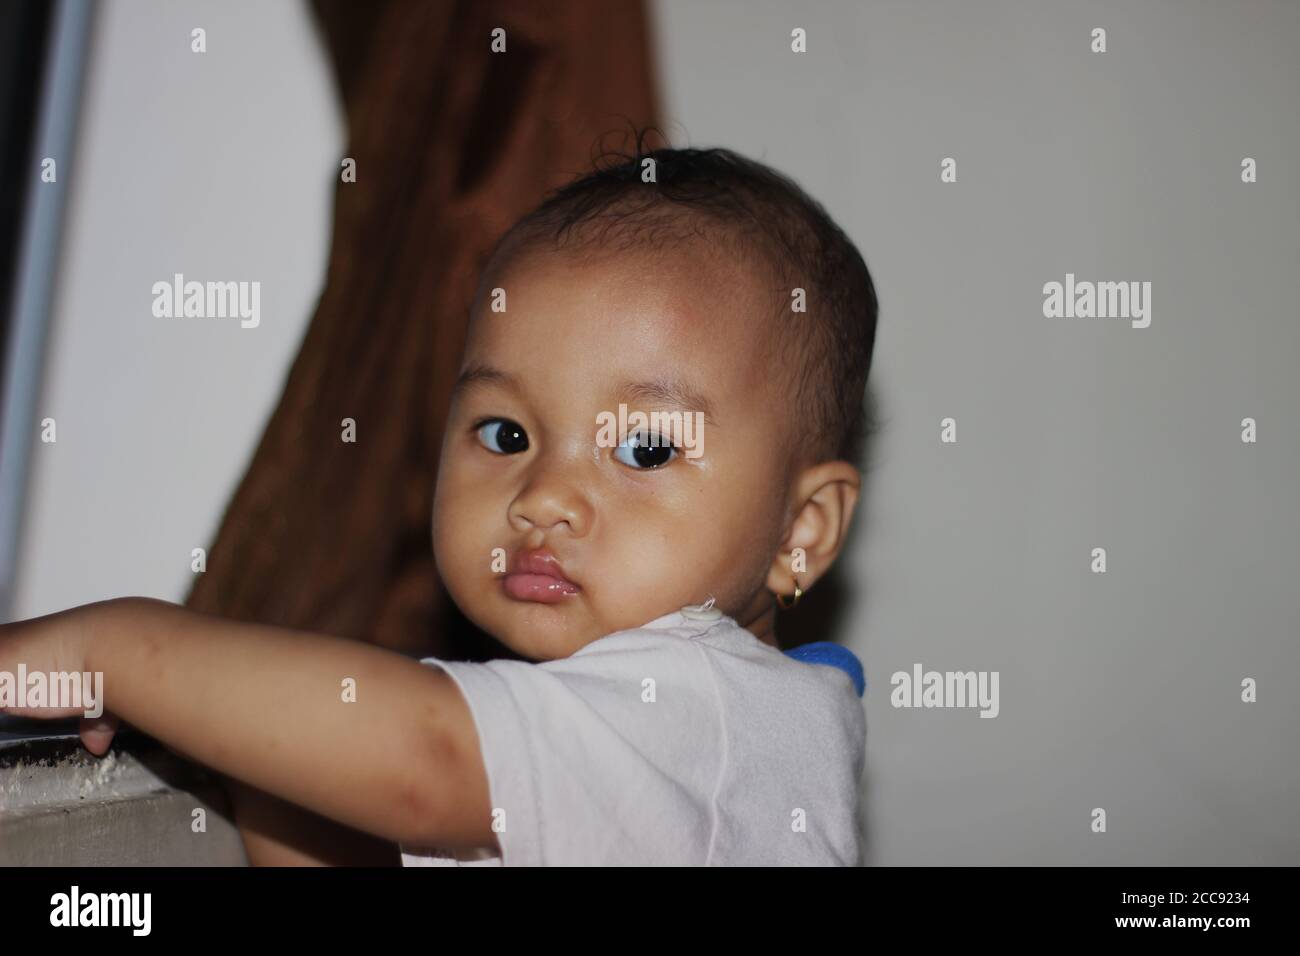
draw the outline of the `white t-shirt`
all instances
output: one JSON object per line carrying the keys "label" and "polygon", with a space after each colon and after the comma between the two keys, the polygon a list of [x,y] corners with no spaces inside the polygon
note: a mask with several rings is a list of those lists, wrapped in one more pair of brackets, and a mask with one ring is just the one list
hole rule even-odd
{"label": "white t-shirt", "polygon": [[452,853],[401,846],[403,865],[859,865],[858,787],[864,764],[865,712],[851,677],[840,668],[800,662],[765,644],[731,618],[712,610],[713,620],[693,620],[682,610],[594,641],[566,658],[539,663],[505,660],[476,663],[422,660],[449,673],[465,696],[477,727],[502,852]]}

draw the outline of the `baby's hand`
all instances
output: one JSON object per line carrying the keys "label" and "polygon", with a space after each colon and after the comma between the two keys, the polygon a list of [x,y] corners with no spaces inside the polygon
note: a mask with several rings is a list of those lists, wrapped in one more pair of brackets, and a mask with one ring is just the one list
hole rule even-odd
{"label": "baby's hand", "polygon": [[[55,719],[79,716],[81,741],[93,754],[100,755],[107,752],[120,721],[104,710],[102,679],[85,673],[88,626],[92,619],[104,615],[114,602],[109,601],[78,607],[25,621],[0,625],[0,713],[29,718]],[[74,686],[80,686],[79,699],[67,699],[67,692]],[[24,681],[19,680],[19,665],[24,669]],[[39,681],[33,683],[33,675],[40,675]]]}

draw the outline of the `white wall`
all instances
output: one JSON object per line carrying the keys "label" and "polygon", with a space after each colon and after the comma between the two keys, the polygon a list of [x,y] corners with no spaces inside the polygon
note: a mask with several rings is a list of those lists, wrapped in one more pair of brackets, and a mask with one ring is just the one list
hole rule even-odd
{"label": "white wall", "polygon": [[[779,167],[823,201],[863,251],[883,303],[872,376],[886,422],[847,565],[857,594],[842,635],[867,666],[869,854],[871,863],[1295,864],[1300,861],[1300,609],[1300,505],[1297,501],[1300,330],[1293,282],[1300,251],[1297,178],[1300,5],[1284,2],[843,2],[735,3],[658,0],[661,67],[674,145],[726,145]],[[1045,319],[1042,286],[1071,272],[1088,280],[1151,280],[1153,324],[1139,330],[1118,319]],[[932,670],[1000,671],[1000,715],[986,720],[969,710],[892,708],[890,675],[919,663]],[[1259,183],[1240,183],[1242,157],[1258,159]],[[1107,28],[1109,52],[1089,53],[1090,30]],[[1089,572],[1090,550],[1108,549],[1108,573]],[[939,421],[956,418],[958,443],[940,444]],[[958,182],[939,183],[941,158],[957,159]],[[1259,680],[1259,702],[1240,702],[1242,678]],[[1258,419],[1258,444],[1240,442],[1240,421]],[[790,53],[790,30],[807,29],[808,53]],[[1089,832],[1093,807],[1108,811],[1107,833]]]}
{"label": "white wall", "polygon": [[[44,385],[36,417],[56,419],[57,443],[34,442],[30,500],[21,545],[14,613],[19,619],[126,593],[179,600],[192,584],[191,549],[208,546],[227,502],[252,453],[323,285],[336,174],[343,149],[343,120],[328,66],[303,2],[106,0],[97,6],[75,164],[60,167],[72,182]],[[180,272],[188,279],[261,282],[261,321],[257,328],[241,328],[238,319],[155,318],[151,286]],[[191,53],[191,29],[206,29],[207,53]]]}

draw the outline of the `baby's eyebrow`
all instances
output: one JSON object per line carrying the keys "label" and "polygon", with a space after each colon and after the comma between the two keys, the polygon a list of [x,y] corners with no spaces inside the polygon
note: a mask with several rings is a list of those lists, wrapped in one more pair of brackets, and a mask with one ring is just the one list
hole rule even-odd
{"label": "baby's eyebrow", "polygon": [[687,383],[674,379],[659,378],[647,381],[628,381],[621,384],[615,394],[620,398],[635,401],[655,402],[676,406],[687,412],[702,412],[704,421],[712,427],[716,427],[714,406],[704,394]]}
{"label": "baby's eyebrow", "polygon": [[[615,396],[630,403],[640,402],[651,402],[675,406],[685,411],[702,413],[704,421],[712,427],[716,427],[716,412],[712,402],[699,390],[680,380],[668,378],[661,378],[644,381],[625,381],[615,389]],[[453,389],[453,396],[481,384],[495,384],[521,393],[519,381],[514,375],[486,364],[475,363],[466,367],[459,375]]]}
{"label": "baby's eyebrow", "polygon": [[476,385],[483,384],[496,384],[518,392],[520,388],[517,380],[513,375],[491,366],[479,363],[475,363],[468,366],[460,372],[452,391],[452,396],[457,395]]}

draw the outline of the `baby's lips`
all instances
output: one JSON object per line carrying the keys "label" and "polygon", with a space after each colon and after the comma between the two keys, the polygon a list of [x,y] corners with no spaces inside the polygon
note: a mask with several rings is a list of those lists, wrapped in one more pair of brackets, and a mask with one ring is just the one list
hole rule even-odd
{"label": "baby's lips", "polygon": [[509,574],[533,574],[551,577],[577,588],[581,586],[565,574],[562,566],[553,553],[545,549],[533,549],[525,551],[515,552],[510,563]]}

